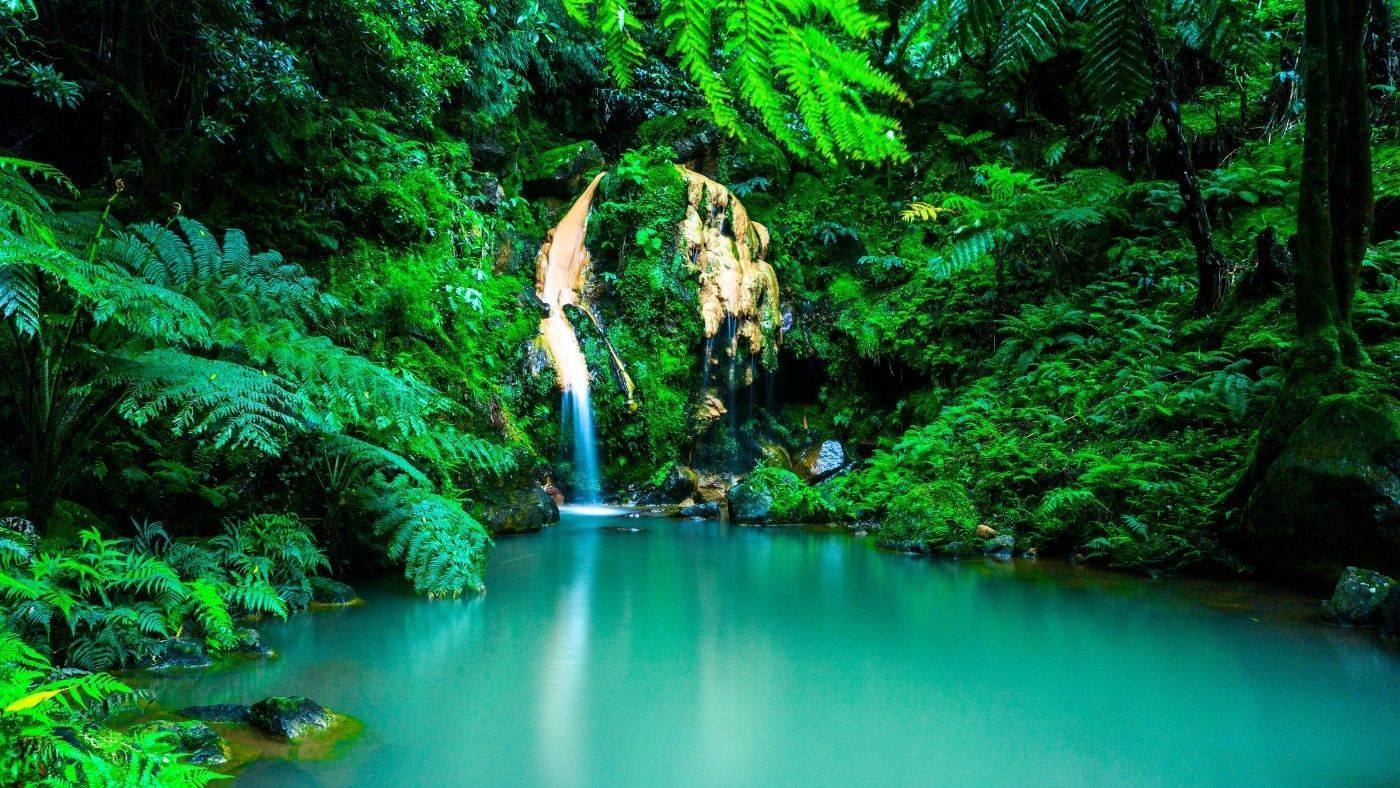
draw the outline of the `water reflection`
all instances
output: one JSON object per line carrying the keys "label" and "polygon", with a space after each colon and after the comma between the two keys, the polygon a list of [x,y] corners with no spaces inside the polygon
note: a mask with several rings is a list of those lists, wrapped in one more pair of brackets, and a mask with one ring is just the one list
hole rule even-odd
{"label": "water reflection", "polygon": [[875,552],[864,540],[799,530],[734,528],[711,522],[650,520],[640,535],[604,532],[637,520],[566,515],[564,523],[539,535],[501,539],[490,562],[488,595],[458,602],[423,602],[396,583],[366,590],[366,606],[299,617],[264,629],[281,658],[222,672],[159,681],[158,698],[171,706],[299,692],[364,720],[368,733],[340,761],[257,765],[244,775],[251,784],[402,785],[821,784],[997,781],[1061,784],[1395,782],[1400,774],[1400,659],[1365,635],[1324,628],[1311,620],[1316,601],[1230,584],[1145,580],[1053,564],[948,562]]}

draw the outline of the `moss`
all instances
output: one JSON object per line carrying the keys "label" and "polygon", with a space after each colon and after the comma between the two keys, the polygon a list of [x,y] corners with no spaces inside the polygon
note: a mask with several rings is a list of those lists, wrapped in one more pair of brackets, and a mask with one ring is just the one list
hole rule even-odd
{"label": "moss", "polygon": [[917,485],[892,498],[886,515],[879,527],[877,544],[888,549],[927,553],[938,552],[950,546],[971,546],[979,514],[962,484],[941,480]]}

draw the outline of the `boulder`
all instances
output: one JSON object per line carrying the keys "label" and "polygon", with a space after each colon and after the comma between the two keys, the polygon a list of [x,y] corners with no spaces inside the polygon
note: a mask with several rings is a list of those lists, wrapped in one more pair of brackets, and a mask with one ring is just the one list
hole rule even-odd
{"label": "boulder", "polygon": [[1015,540],[1013,536],[1009,534],[998,535],[985,542],[983,549],[986,554],[996,556],[1008,556],[1012,555],[1015,545]]}
{"label": "boulder", "polygon": [[774,503],[772,494],[749,483],[745,482],[734,485],[728,490],[727,497],[730,516],[735,522],[746,523],[762,522],[768,515]]}
{"label": "boulder", "polygon": [[274,696],[259,701],[250,706],[249,721],[252,726],[272,735],[295,739],[310,731],[329,727],[332,721],[331,713],[319,704],[303,696]]}
{"label": "boulder", "polygon": [[350,604],[358,598],[354,588],[348,584],[320,576],[310,578],[313,602],[328,605],[339,605]]}
{"label": "boulder", "polygon": [[181,716],[204,722],[221,723],[248,723],[250,719],[250,706],[238,704],[207,704],[185,707],[178,712]]}
{"label": "boulder", "polygon": [[226,743],[213,729],[203,722],[195,720],[158,720],[138,726],[137,731],[164,733],[167,741],[171,743],[177,751],[190,754],[186,762],[199,765],[220,765],[226,763],[229,757]]}
{"label": "boulder", "polygon": [[551,495],[538,485],[530,484],[510,494],[507,500],[487,506],[483,514],[483,523],[492,535],[528,533],[537,532],[548,524],[559,521],[559,509]]}
{"label": "boulder", "polygon": [[696,517],[708,519],[717,519],[720,515],[720,507],[718,502],[710,501],[683,507],[679,510],[679,514],[684,517]]}
{"label": "boulder", "polygon": [[985,524],[978,524],[974,531],[974,536],[980,539],[989,540],[998,536],[998,531]]}
{"label": "boulder", "polygon": [[161,671],[205,668],[214,664],[202,641],[194,638],[170,638],[156,644],[142,666],[148,670]]}
{"label": "boulder", "polygon": [[675,462],[667,473],[660,485],[659,490],[666,501],[673,503],[679,503],[692,496],[699,487],[699,478],[697,472],[686,466]]}
{"label": "boulder", "polygon": [[699,503],[716,503],[726,500],[728,492],[729,485],[725,480],[718,478],[703,480],[696,492],[695,497]]}
{"label": "boulder", "polygon": [[241,628],[235,631],[236,642],[231,651],[236,653],[259,656],[271,656],[273,652],[263,641],[259,632],[251,628]]}
{"label": "boulder", "polygon": [[795,465],[796,472],[806,480],[816,482],[826,479],[841,469],[846,461],[846,453],[842,444],[835,440],[826,440],[807,449],[800,455]]}
{"label": "boulder", "polygon": [[1251,494],[1244,510],[1241,539],[1246,557],[1273,573],[1322,584],[1331,582],[1348,565],[1362,562],[1392,574],[1400,571],[1400,408],[1382,394],[1356,392],[1325,397],[1286,442],[1283,449]]}
{"label": "boulder", "polygon": [[1342,624],[1364,624],[1378,621],[1381,607],[1396,586],[1395,581],[1379,572],[1347,566],[1338,581],[1332,598],[1323,602],[1324,614],[1330,619]]}
{"label": "boulder", "polygon": [[524,195],[531,198],[552,197],[567,200],[576,196],[587,184],[588,178],[602,168],[605,162],[604,156],[596,143],[585,140],[544,151],[533,158],[523,168],[522,174]]}

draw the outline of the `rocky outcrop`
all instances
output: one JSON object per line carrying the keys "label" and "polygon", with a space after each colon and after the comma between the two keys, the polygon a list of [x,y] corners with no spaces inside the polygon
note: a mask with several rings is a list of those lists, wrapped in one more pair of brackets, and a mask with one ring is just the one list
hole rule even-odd
{"label": "rocky outcrop", "polygon": [[586,140],[543,151],[525,164],[522,172],[523,190],[526,196],[532,198],[549,197],[563,200],[577,194],[589,176],[601,169],[604,163],[603,154],[596,143]]}
{"label": "rocky outcrop", "polygon": [[348,584],[323,577],[312,577],[310,581],[312,589],[312,598],[315,603],[326,605],[344,605],[352,603],[358,598],[354,588]]}
{"label": "rocky outcrop", "polygon": [[1272,573],[1320,583],[1332,581],[1347,565],[1362,562],[1386,572],[1400,571],[1400,414],[1389,400],[1358,392],[1325,397],[1298,429],[1289,436],[1281,454],[1270,465],[1245,506],[1242,533],[1237,537],[1247,557]]}
{"label": "rocky outcrop", "polygon": [[151,652],[143,662],[142,667],[148,670],[161,672],[176,670],[207,668],[214,663],[203,642],[193,638],[170,638],[156,644]]}
{"label": "rocky outcrop", "polygon": [[773,508],[774,496],[769,492],[751,483],[743,482],[730,487],[727,496],[729,513],[732,520],[739,523],[757,523],[765,520]]}
{"label": "rocky outcrop", "polygon": [[252,726],[272,735],[293,739],[298,738],[309,732],[329,727],[333,719],[331,713],[319,704],[303,696],[273,696],[254,703],[249,710],[249,721]]}
{"label": "rocky outcrop", "polygon": [[659,486],[659,491],[665,501],[673,503],[680,503],[693,496],[699,485],[699,478],[697,473],[687,466],[676,463],[671,468]]}
{"label": "rocky outcrop", "polygon": [[559,521],[559,510],[552,497],[538,485],[531,484],[508,495],[507,500],[489,505],[484,509],[482,521],[491,535],[530,533],[537,532],[547,525]]}
{"label": "rocky outcrop", "polygon": [[794,470],[803,478],[814,483],[827,479],[841,469],[846,464],[846,453],[843,444],[835,440],[827,440],[809,447],[801,454],[795,464]]}
{"label": "rocky outcrop", "polygon": [[235,631],[235,644],[231,650],[236,653],[257,656],[271,656],[273,652],[263,641],[259,632],[251,628],[240,628]]}
{"label": "rocky outcrop", "polygon": [[226,763],[229,758],[227,745],[219,735],[205,723],[197,720],[159,720],[140,725],[135,730],[142,732],[154,732],[164,734],[167,741],[171,743],[176,751],[187,754],[186,761],[191,764],[214,766]]}
{"label": "rocky outcrop", "polygon": [[1389,597],[1395,595],[1396,582],[1382,573],[1355,567],[1347,567],[1338,581],[1332,597],[1323,602],[1324,613],[1330,620],[1349,625],[1380,623],[1382,607]]}

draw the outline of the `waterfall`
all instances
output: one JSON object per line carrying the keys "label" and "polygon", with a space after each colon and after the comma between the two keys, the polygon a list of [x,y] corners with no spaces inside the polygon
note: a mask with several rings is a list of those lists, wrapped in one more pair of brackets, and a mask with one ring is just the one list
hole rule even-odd
{"label": "waterfall", "polygon": [[601,499],[601,466],[590,394],[590,372],[577,335],[564,307],[571,304],[582,308],[579,291],[586,280],[589,257],[584,243],[587,219],[592,197],[603,174],[599,173],[551,233],[539,252],[536,293],[549,311],[541,321],[541,338],[553,361],[561,391],[561,415],[565,432],[571,432],[574,496],[581,503],[598,503]]}

